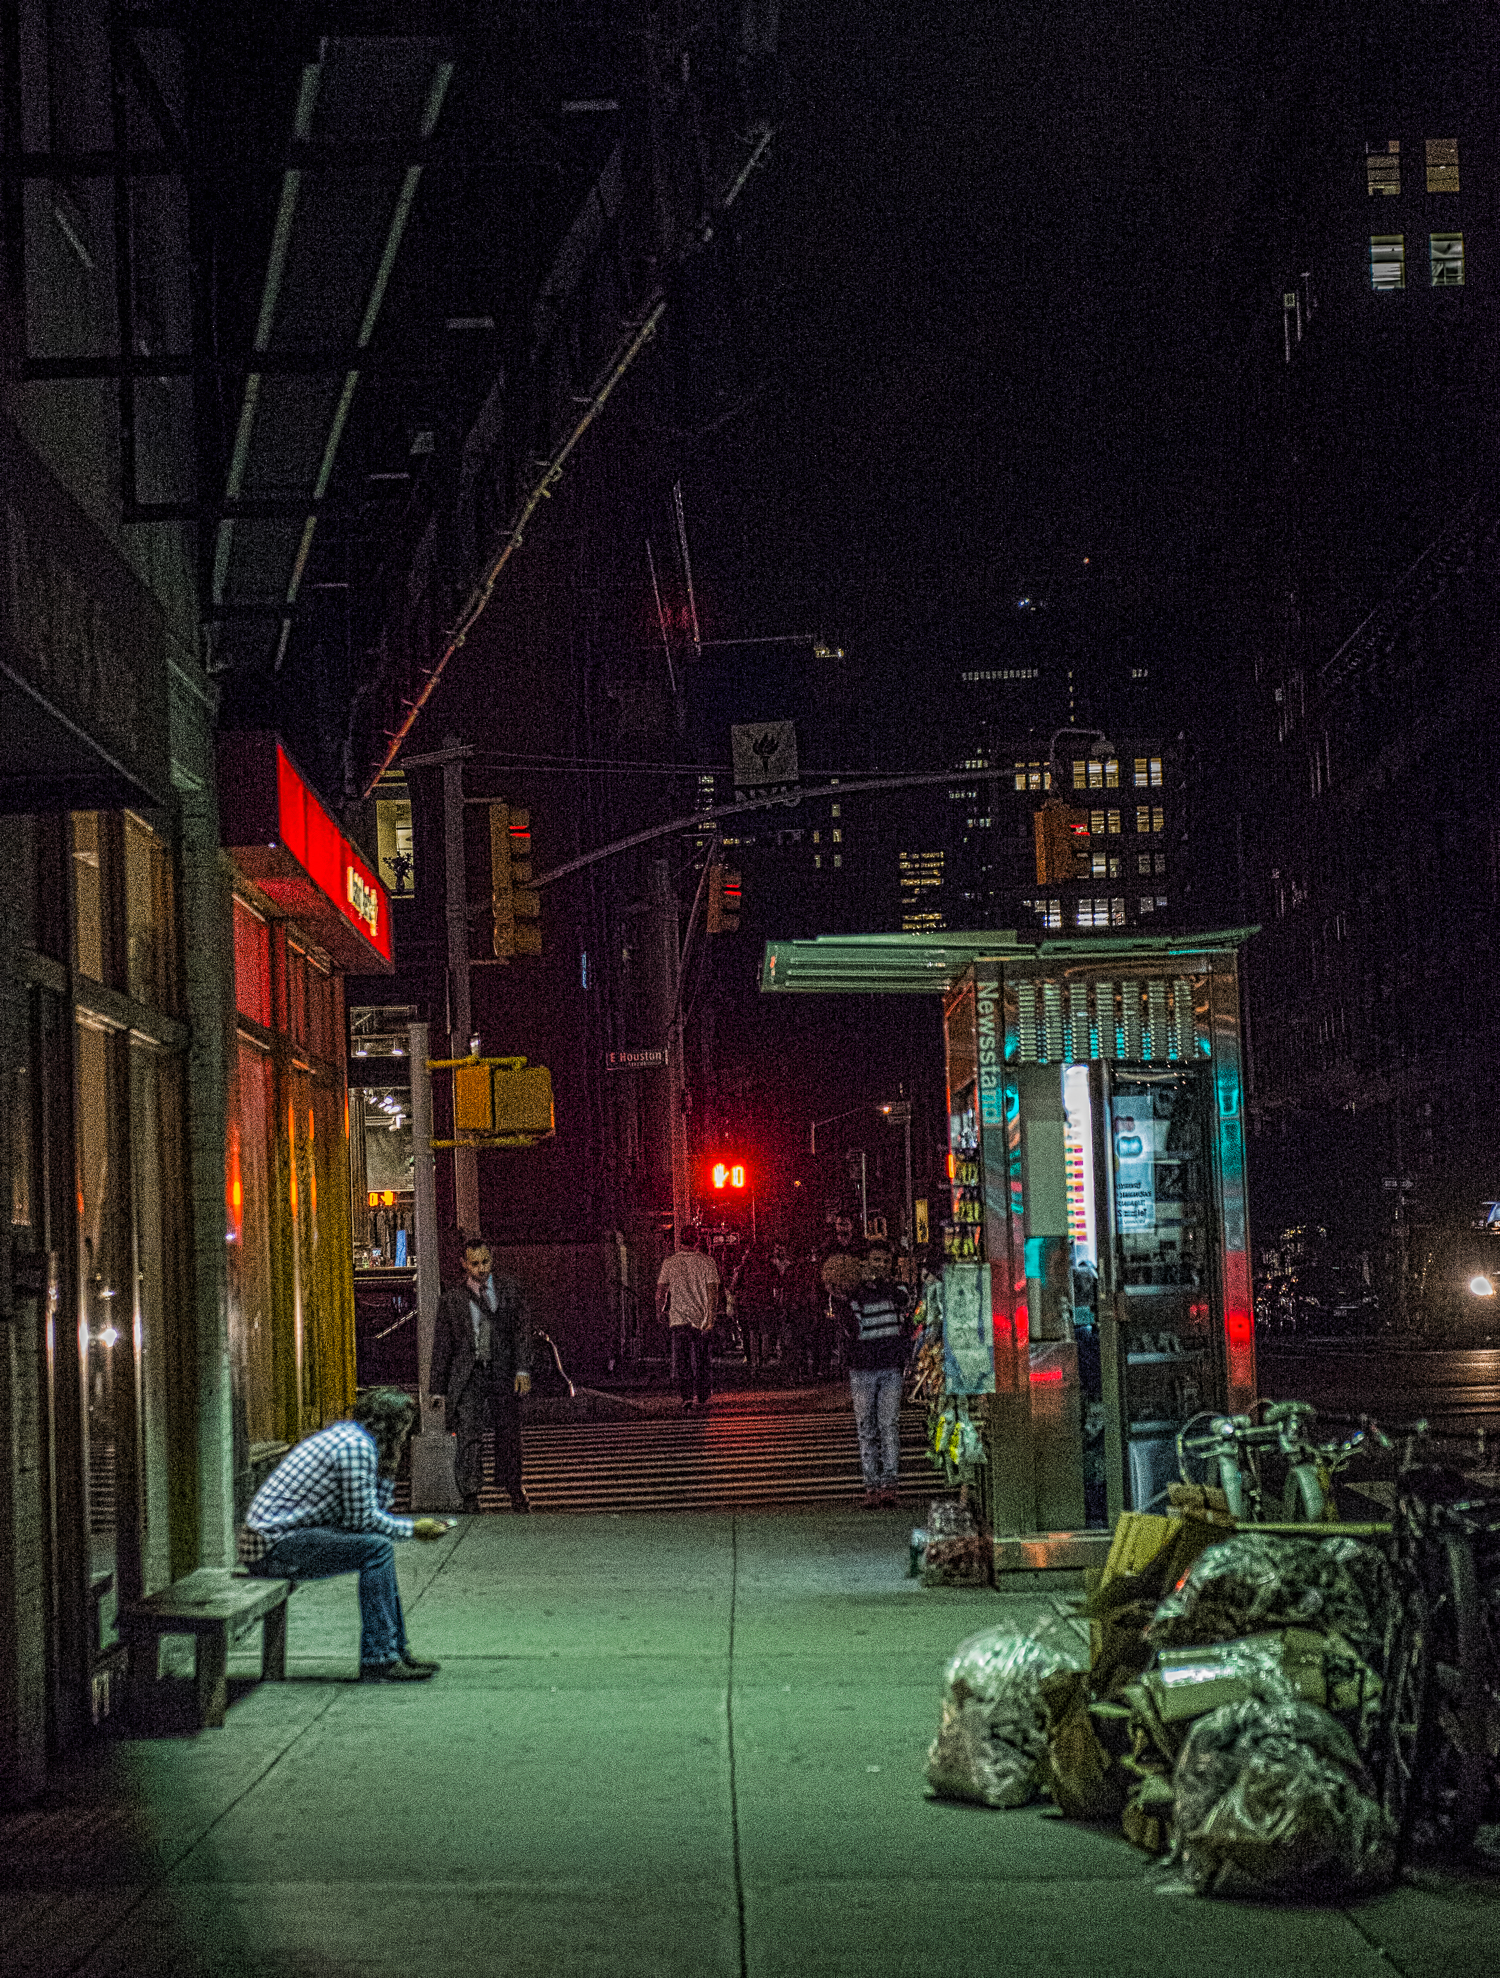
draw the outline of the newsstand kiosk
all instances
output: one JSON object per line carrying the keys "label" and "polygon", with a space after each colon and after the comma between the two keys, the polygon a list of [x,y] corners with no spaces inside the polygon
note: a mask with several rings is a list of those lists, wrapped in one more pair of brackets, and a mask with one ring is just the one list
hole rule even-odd
{"label": "newsstand kiosk", "polygon": [[1200,1409],[1243,1412],[1255,1401],[1253,1320],[1245,1190],[1238,950],[1253,928],[1189,937],[1083,935],[1033,941],[1008,933],[877,935],[767,943],[760,986],[767,993],[927,993],[944,997],[951,1209],[944,1226],[945,1379],[980,1431],[985,1454],[972,1478],[996,1541],[997,1570],[1101,1564],[1111,1526],[1122,1509],[1164,1508],[1179,1426]]}

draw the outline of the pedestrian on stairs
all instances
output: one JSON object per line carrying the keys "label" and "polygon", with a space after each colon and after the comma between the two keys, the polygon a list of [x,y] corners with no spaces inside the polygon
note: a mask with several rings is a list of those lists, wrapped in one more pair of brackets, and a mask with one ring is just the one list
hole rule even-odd
{"label": "pedestrian on stairs", "polygon": [[445,1398],[447,1427],[457,1438],[455,1477],[465,1513],[479,1513],[487,1431],[494,1426],[496,1485],[507,1492],[514,1512],[527,1513],[532,1509],[523,1489],[519,1400],[531,1387],[532,1343],[522,1286],[516,1277],[493,1271],[491,1246],[481,1239],[471,1239],[463,1249],[465,1280],[441,1294],[437,1310],[428,1392]]}

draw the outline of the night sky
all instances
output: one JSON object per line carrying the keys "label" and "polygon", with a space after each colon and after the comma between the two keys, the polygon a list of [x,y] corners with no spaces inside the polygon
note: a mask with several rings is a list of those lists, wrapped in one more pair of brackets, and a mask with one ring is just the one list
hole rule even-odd
{"label": "night sky", "polygon": [[[787,103],[769,170],[749,188],[738,276],[746,310],[738,363],[753,405],[705,442],[684,479],[697,556],[724,632],[816,630],[846,646],[865,686],[865,760],[947,759],[943,695],[910,696],[934,660],[944,676],[965,656],[991,653],[1018,590],[1090,568],[1142,643],[1170,646],[1219,486],[1213,381],[1223,357],[1210,269],[1253,64],[1206,9],[1157,4],[1119,10],[1050,4],[990,10],[937,3],[903,29],[884,6],[804,9],[783,15]],[[737,701],[759,719],[786,690],[784,657],[763,681],[750,654],[713,663],[699,697],[718,725]]]}

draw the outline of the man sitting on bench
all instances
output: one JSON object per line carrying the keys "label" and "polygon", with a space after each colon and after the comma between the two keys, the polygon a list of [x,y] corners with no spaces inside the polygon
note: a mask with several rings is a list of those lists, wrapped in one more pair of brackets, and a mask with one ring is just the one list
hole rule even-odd
{"label": "man sitting on bench", "polygon": [[416,1681],[431,1678],[440,1664],[413,1656],[408,1645],[396,1577],[393,1540],[413,1537],[432,1542],[451,1528],[443,1519],[393,1516],[394,1474],[417,1411],[414,1401],[398,1389],[374,1389],[357,1398],[352,1420],[335,1423],[296,1444],[255,1494],[239,1536],[240,1561],[252,1576],[306,1580],[358,1572],[361,1621],[361,1680]]}

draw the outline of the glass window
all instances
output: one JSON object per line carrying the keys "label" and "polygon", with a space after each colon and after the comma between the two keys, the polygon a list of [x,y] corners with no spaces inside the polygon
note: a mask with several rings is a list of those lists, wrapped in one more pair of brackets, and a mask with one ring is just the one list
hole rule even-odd
{"label": "glass window", "polygon": [[1112,808],[1107,815],[1107,830],[1110,835],[1119,835],[1121,831],[1121,811]]}
{"label": "glass window", "polygon": [[377,851],[379,874],[393,897],[410,897],[414,891],[414,847],[410,798],[376,797]]}
{"label": "glass window", "polygon": [[1392,236],[1371,236],[1370,241],[1370,277],[1372,289],[1378,293],[1404,289],[1404,235]]}
{"label": "glass window", "polygon": [[1367,190],[1369,195],[1398,196],[1400,192],[1400,143],[1398,139],[1367,141],[1365,146]]}
{"label": "glass window", "polygon": [[1429,194],[1445,192],[1457,193],[1460,189],[1459,172],[1458,143],[1456,139],[1429,139],[1425,140],[1426,189]]}
{"label": "glass window", "polygon": [[1133,763],[1133,777],[1135,787],[1140,788],[1148,787],[1149,777],[1149,763],[1147,758],[1134,758]]}
{"label": "glass window", "polygon": [[1464,238],[1462,233],[1430,234],[1431,286],[1462,286],[1464,282]]}
{"label": "glass window", "polygon": [[269,929],[265,921],[237,896],[234,901],[234,926],[236,1005],[239,1013],[268,1028],[271,1020]]}
{"label": "glass window", "polygon": [[175,1012],[176,968],[175,894],[170,850],[162,838],[141,820],[127,812],[125,820],[125,855],[129,994],[138,1000],[169,1012]]}
{"label": "glass window", "polygon": [[1119,763],[1117,758],[1110,758],[1105,762],[1104,787],[1109,788],[1119,788]]}
{"label": "glass window", "polygon": [[1104,765],[1101,759],[1090,758],[1088,764],[1088,788],[1093,789],[1103,788],[1104,784]]}
{"label": "glass window", "polygon": [[1160,807],[1154,807],[1152,811],[1152,827],[1153,833],[1160,833],[1165,829],[1164,809]]}
{"label": "glass window", "polygon": [[1072,788],[1081,790],[1087,788],[1088,760],[1074,760],[1072,764]]}
{"label": "glass window", "polygon": [[104,981],[100,825],[99,813],[78,811],[72,815],[73,850],[76,912],[76,966],[80,975],[96,981]]}
{"label": "glass window", "polygon": [[1091,855],[1090,866],[1090,876],[1095,878],[1108,876],[1108,862],[1107,855],[1102,852],[1096,852]]}
{"label": "glass window", "polygon": [[1159,757],[1150,757],[1149,762],[1149,787],[1163,787],[1163,759]]}
{"label": "glass window", "polygon": [[1151,870],[1151,855],[1147,853],[1140,853],[1137,858],[1137,872],[1143,874],[1149,874]]}

